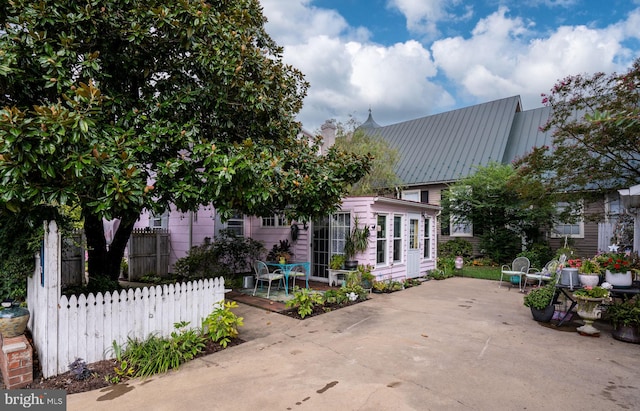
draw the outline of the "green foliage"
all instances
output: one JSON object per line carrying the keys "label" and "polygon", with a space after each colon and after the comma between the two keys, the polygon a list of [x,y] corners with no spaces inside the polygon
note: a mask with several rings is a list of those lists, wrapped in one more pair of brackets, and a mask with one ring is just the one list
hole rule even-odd
{"label": "green foliage", "polygon": [[556,206],[550,202],[539,203],[532,207],[532,193],[525,191],[527,187],[536,186],[524,180],[516,174],[512,166],[492,162],[487,167],[479,167],[475,173],[452,185],[449,190],[443,193],[444,219],[450,216],[455,223],[472,223],[474,232],[480,239],[480,248],[496,262],[505,262],[513,259],[521,247],[521,238],[524,237],[530,242],[538,241],[540,230],[552,224]]}
{"label": "green foliage", "polygon": [[[553,148],[546,146],[538,148],[519,162],[521,173],[540,177],[548,192],[558,193],[567,191],[588,190],[592,198],[600,198],[607,192],[637,184],[640,178],[638,163],[640,159],[640,124],[632,118],[625,120],[626,114],[636,113],[640,98],[637,91],[640,83],[640,59],[638,59],[626,73],[575,75],[564,78],[553,87],[550,94],[543,96],[543,102],[552,108],[552,116],[543,130],[553,132]],[[617,113],[622,121],[609,119],[599,113]]]}
{"label": "green foliage", "polygon": [[523,302],[526,307],[531,307],[537,309],[543,309],[550,305],[553,299],[555,292],[555,281],[550,281],[549,283],[541,287],[531,290],[528,294],[524,296],[524,302]]}
{"label": "green foliage", "polygon": [[237,273],[251,271],[250,263],[264,254],[264,246],[259,242],[252,239],[235,235],[232,230],[221,230],[214,242],[208,242],[199,246],[192,247],[187,256],[178,260],[175,265],[175,274],[179,280],[190,280],[204,278],[212,278],[218,276],[229,276]]}
{"label": "green foliage", "polygon": [[400,156],[398,150],[391,147],[387,141],[381,137],[367,134],[361,129],[345,132],[343,126],[338,129],[343,131],[336,137],[335,146],[347,152],[362,155],[370,155],[373,159],[369,173],[352,185],[349,194],[353,196],[383,194],[393,191],[395,187],[401,186],[402,182],[395,172],[395,168]]}
{"label": "green foliage", "polygon": [[369,244],[370,231],[368,226],[360,227],[360,222],[357,215],[354,219],[354,223],[352,229],[345,238],[344,250],[345,258],[348,261],[353,260],[356,254],[366,251]]}
{"label": "green foliage", "polygon": [[215,342],[219,343],[221,346],[226,347],[230,341],[238,336],[238,327],[243,326],[243,318],[235,315],[231,310],[238,307],[237,303],[233,301],[230,301],[216,307],[214,311],[205,318],[202,325],[204,333]]}
{"label": "green foliage", "polygon": [[439,245],[438,254],[442,257],[454,257],[458,256],[469,257],[472,255],[473,251],[472,245],[469,241],[462,238],[456,238]]}
{"label": "green foliage", "polygon": [[300,288],[296,286],[293,293],[293,298],[292,298],[286,302],[286,306],[290,308],[292,307],[296,307],[297,311],[301,318],[303,318],[313,312],[313,306],[319,305],[323,303],[323,298],[321,294],[306,288]]}
{"label": "green foliage", "polygon": [[430,277],[435,280],[443,280],[447,278],[450,278],[454,276],[454,274],[453,270],[449,271],[448,271],[441,269],[433,269],[429,274]]}
{"label": "green foliage", "polygon": [[624,325],[622,326],[640,326],[640,300],[636,295],[636,297],[615,302],[607,306],[606,312],[609,319],[614,326]]}
{"label": "green foliage", "polygon": [[444,271],[447,275],[447,277],[453,276],[455,269],[455,257],[451,256],[449,257],[438,257],[437,262],[437,266],[440,270]]}
{"label": "green foliage", "polygon": [[267,255],[267,261],[279,261],[280,257],[284,257],[287,262],[293,255],[291,249],[291,245],[287,239],[283,240],[280,240],[278,244],[274,244],[272,248]]}
{"label": "green foliage", "polygon": [[343,268],[345,260],[346,260],[344,254],[335,254],[331,256],[329,267],[330,265],[330,269],[333,269],[338,270]]}
{"label": "green foliage", "polygon": [[184,329],[189,323],[181,322],[174,325],[176,331],[172,332],[170,338],[164,338],[154,335],[143,341],[139,341],[129,338],[126,349],[122,355],[123,360],[127,361],[127,368],[132,367],[135,371],[135,377],[145,377],[159,373],[163,373],[170,369],[179,367],[183,363],[194,358],[194,357],[205,348],[204,340],[197,330],[192,330]]}
{"label": "green foliage", "polygon": [[[282,49],[268,35],[259,1],[212,2],[151,0],[140,2],[106,0],[100,3],[47,0],[35,2],[18,0],[5,3],[0,14],[0,171],[0,209],[31,211],[44,206],[74,206],[81,210],[87,242],[90,275],[117,278],[126,243],[142,210],[150,210],[158,216],[170,206],[180,211],[193,211],[203,205],[214,207],[224,220],[235,211],[250,215],[272,214],[272,210],[286,210],[288,217],[306,220],[336,211],[349,186],[368,172],[371,159],[334,149],[318,157],[318,141],[297,138],[301,125],[295,121],[308,87],[301,72],[283,62]],[[120,218],[120,224],[108,248],[102,220]]]}

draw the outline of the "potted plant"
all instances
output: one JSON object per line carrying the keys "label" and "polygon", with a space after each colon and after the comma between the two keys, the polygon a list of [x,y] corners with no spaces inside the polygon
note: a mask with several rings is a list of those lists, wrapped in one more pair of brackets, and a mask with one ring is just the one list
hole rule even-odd
{"label": "potted plant", "polygon": [[368,247],[368,241],[370,233],[368,226],[360,227],[359,224],[359,219],[356,215],[354,219],[354,225],[350,232],[347,235],[345,239],[344,252],[346,261],[344,262],[345,269],[352,270],[356,269],[358,265],[357,260],[354,260],[355,256],[359,253],[366,251]]}
{"label": "potted plant", "polygon": [[550,283],[541,287],[531,290],[528,294],[524,296],[524,305],[530,308],[534,320],[541,322],[550,322],[554,313],[554,305],[552,304],[555,293],[555,286],[553,282]]}
{"label": "potted plant", "polygon": [[612,334],[613,338],[622,341],[634,343],[640,343],[640,299],[636,296],[633,298],[615,302],[607,306],[606,313],[613,326]]}
{"label": "potted plant", "polygon": [[359,275],[361,284],[364,289],[372,289],[375,278],[376,277],[372,274],[373,266],[368,264],[366,265],[357,265],[357,271]]}
{"label": "potted plant", "polygon": [[583,287],[588,286],[594,287],[598,285],[600,281],[600,276],[601,268],[597,260],[593,259],[585,259],[581,261],[578,267],[579,278],[580,282]]}
{"label": "potted plant", "polygon": [[600,286],[586,286],[583,288],[573,292],[573,296],[577,303],[577,313],[583,321],[584,325],[576,329],[581,335],[594,336],[599,336],[600,331],[593,326],[593,322],[598,319],[600,319],[602,314],[601,305],[605,300],[609,298],[609,289],[611,285],[605,282]]}
{"label": "potted plant", "polygon": [[598,260],[605,270],[605,281],[616,287],[630,287],[632,284],[632,279],[631,270],[633,261],[630,255],[613,253],[611,254],[603,254],[597,258]]}
{"label": "potted plant", "polygon": [[267,256],[268,261],[278,262],[282,264],[288,263],[293,255],[291,251],[291,246],[288,240],[280,240],[278,244],[274,244],[272,248],[269,252]]}
{"label": "potted plant", "polygon": [[342,269],[345,261],[345,256],[342,254],[335,254],[331,256],[331,257],[329,265],[329,268],[333,270],[338,270]]}

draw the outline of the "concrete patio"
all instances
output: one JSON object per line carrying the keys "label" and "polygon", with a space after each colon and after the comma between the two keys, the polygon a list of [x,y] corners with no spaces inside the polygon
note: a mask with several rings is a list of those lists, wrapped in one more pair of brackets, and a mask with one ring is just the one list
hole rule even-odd
{"label": "concrete patio", "polygon": [[526,410],[594,410],[637,409],[640,402],[640,346],[617,341],[610,336],[608,323],[595,323],[602,331],[600,338],[580,336],[571,326],[559,329],[534,322],[528,309],[522,305],[522,293],[498,287],[497,282],[457,277],[441,281],[429,281],[420,286],[390,294],[373,295],[370,301],[301,321],[244,304],[235,312],[246,319],[240,335],[246,343],[191,362],[173,372],[96,391],[68,396],[68,410],[296,410]]}

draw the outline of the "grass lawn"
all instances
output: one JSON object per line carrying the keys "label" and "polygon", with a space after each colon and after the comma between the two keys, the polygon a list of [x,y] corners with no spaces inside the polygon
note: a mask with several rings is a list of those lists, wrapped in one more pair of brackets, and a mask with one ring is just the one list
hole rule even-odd
{"label": "grass lawn", "polygon": [[[465,266],[462,270],[462,276],[483,279],[499,281],[500,277],[501,270],[500,266],[493,267],[489,266]],[[460,275],[458,271],[456,271],[456,275]]]}

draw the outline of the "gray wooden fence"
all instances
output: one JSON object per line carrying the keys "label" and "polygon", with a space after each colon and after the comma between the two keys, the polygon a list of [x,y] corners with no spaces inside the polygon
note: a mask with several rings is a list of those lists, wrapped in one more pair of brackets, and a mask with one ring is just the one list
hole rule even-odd
{"label": "gray wooden fence", "polygon": [[[149,230],[145,229],[137,229],[132,232],[128,246],[128,272],[124,275],[130,281],[135,281],[146,275],[154,275],[166,278],[169,273],[170,235],[168,230],[164,229]],[[68,238],[63,239],[61,262],[61,284],[62,288],[72,285],[82,285],[86,283],[86,241],[82,230],[78,230]]]}

